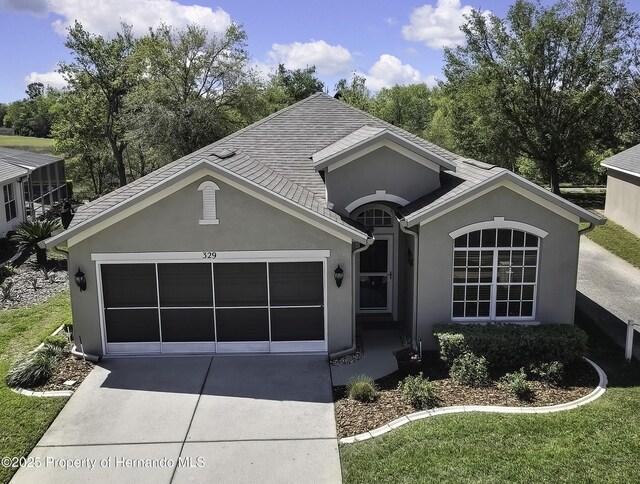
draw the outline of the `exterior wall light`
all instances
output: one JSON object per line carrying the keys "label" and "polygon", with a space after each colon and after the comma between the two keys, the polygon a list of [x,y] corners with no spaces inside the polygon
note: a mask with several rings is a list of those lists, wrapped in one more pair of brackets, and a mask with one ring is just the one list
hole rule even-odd
{"label": "exterior wall light", "polygon": [[342,284],[342,282],[344,278],[344,272],[342,268],[338,265],[334,272],[334,277],[337,287],[340,288]]}
{"label": "exterior wall light", "polygon": [[75,275],[75,280],[76,284],[80,289],[80,291],[85,291],[86,289],[86,279],[85,275],[81,270],[79,268]]}

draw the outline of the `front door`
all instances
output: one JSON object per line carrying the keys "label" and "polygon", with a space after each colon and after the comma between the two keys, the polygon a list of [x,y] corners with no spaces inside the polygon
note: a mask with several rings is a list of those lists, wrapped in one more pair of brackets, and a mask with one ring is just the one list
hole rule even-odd
{"label": "front door", "polygon": [[359,286],[359,310],[365,312],[392,312],[392,275],[393,235],[378,235],[372,246],[359,254],[360,281]]}

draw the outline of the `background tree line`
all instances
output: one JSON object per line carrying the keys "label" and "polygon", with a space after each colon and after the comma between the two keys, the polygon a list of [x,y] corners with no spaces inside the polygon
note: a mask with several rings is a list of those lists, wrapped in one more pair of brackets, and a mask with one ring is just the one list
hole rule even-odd
{"label": "background tree line", "polygon": [[[434,87],[418,84],[385,88],[374,94],[368,90],[365,78],[355,74],[338,82],[334,89],[339,99],[459,154],[509,168],[559,193],[560,182],[595,183],[604,181],[598,161],[640,141],[640,51],[638,47],[639,17],[626,9],[625,0],[561,0],[547,7],[531,0],[515,0],[504,19],[474,11],[462,27],[466,42],[458,47],[444,49],[444,80]],[[135,38],[126,23],[113,39],[92,34],[77,23],[69,29],[66,43],[73,60],[60,66],[70,87],[59,91],[31,83],[24,100],[0,106],[0,118],[18,134],[55,137],[57,151],[68,159],[69,171],[77,186],[83,187],[85,196],[95,197],[196,150],[309,95],[327,89],[312,67],[289,70],[282,64],[265,80],[250,68],[246,47],[247,37],[241,26],[233,24],[221,35],[210,35],[205,28],[194,24],[181,31],[165,25],[151,30],[143,38]]]}

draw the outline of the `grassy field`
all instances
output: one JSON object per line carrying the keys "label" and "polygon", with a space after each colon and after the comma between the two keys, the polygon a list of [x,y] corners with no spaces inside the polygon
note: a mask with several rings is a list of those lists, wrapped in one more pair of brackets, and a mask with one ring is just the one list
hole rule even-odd
{"label": "grassy field", "polygon": [[628,365],[621,359],[623,351],[583,315],[579,324],[589,332],[593,358],[609,375],[609,389],[600,399],[576,410],[544,415],[474,414],[456,414],[427,419],[401,427],[382,437],[360,443],[340,446],[344,483],[428,483],[432,482],[515,483],[607,483],[640,482],[640,467],[637,462],[640,451],[640,413],[637,406],[640,401],[640,368],[636,363]]}
{"label": "grassy field", "polygon": [[[0,457],[18,457],[28,455],[66,402],[67,398],[37,398],[18,395],[5,386],[4,378],[12,363],[21,356],[37,346],[43,339],[64,322],[71,319],[70,305],[68,291],[54,297],[45,303],[26,309],[4,310],[0,312]],[[0,482],[8,482],[16,469],[0,466]]]}
{"label": "grassy field", "polygon": [[39,138],[11,135],[0,135],[0,147],[19,149],[44,153],[50,153],[53,151],[54,141],[53,139],[45,138]]}
{"label": "grassy field", "polygon": [[640,268],[640,238],[631,233],[609,219],[604,226],[598,226],[586,235],[590,239],[603,247],[617,256],[628,262],[636,267]]}

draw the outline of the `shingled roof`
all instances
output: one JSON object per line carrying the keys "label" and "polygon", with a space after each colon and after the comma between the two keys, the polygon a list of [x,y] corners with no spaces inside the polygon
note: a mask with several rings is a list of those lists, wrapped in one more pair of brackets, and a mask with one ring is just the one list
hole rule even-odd
{"label": "shingled roof", "polygon": [[604,167],[620,171],[636,176],[640,176],[640,143],[630,148],[604,160],[600,163]]}
{"label": "shingled roof", "polygon": [[479,184],[484,183],[508,170],[461,157],[408,132],[322,93],[318,93],[240,130],[221,140],[175,161],[100,198],[79,208],[66,232],[75,231],[117,210],[195,165],[207,164],[221,173],[240,179],[263,191],[313,213],[322,219],[366,238],[363,227],[354,228],[354,222],[343,218],[327,208],[325,185],[316,168],[313,158],[326,157],[340,149],[340,142],[352,143],[386,131],[436,156],[450,171],[443,172],[443,186],[434,193],[403,208],[402,215],[424,210],[434,205],[442,204]]}

